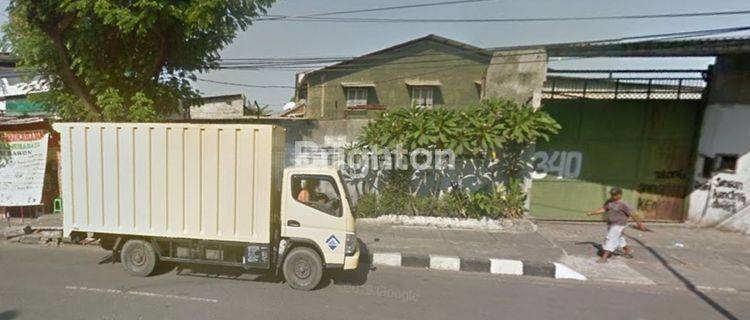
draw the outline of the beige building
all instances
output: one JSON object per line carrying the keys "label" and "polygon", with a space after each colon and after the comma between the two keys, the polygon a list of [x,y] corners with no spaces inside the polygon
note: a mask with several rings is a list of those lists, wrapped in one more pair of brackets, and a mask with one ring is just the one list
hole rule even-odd
{"label": "beige building", "polygon": [[202,97],[200,105],[195,105],[190,107],[190,119],[232,119],[241,118],[244,116],[245,102],[246,100],[244,94],[233,94],[231,95],[225,95],[206,97]]}

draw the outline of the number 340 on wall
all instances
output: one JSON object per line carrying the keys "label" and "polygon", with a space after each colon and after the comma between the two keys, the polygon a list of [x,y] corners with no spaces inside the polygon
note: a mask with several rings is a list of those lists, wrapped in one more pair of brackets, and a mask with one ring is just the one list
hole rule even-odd
{"label": "number 340 on wall", "polygon": [[555,175],[558,179],[569,178],[578,178],[581,173],[583,158],[583,153],[576,151],[536,151],[533,158],[534,164],[534,171],[532,174],[532,179],[542,179],[550,175]]}

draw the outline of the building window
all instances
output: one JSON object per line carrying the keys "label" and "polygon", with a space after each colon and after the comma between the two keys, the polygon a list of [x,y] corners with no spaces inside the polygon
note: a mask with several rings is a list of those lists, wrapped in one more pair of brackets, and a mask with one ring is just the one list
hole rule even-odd
{"label": "building window", "polygon": [[718,162],[717,166],[717,170],[719,171],[726,172],[735,172],[736,170],[737,163],[738,157],[737,155],[728,155],[724,154],[726,155],[717,155]]}
{"label": "building window", "polygon": [[717,172],[734,173],[736,172],[737,163],[738,159],[738,155],[734,154],[733,155],[725,154],[717,154],[715,158],[704,157],[704,160],[702,170],[702,177],[707,178],[711,178],[713,174]]}
{"label": "building window", "polygon": [[707,179],[711,178],[713,173],[715,164],[714,163],[714,158],[706,157],[704,157],[703,162],[702,173],[702,177]]}
{"label": "building window", "polygon": [[367,105],[368,101],[368,92],[369,88],[365,87],[350,87],[346,88],[347,95],[346,106],[349,107],[360,106]]}
{"label": "building window", "polygon": [[433,95],[434,87],[430,86],[412,86],[412,105],[419,108],[433,108]]}

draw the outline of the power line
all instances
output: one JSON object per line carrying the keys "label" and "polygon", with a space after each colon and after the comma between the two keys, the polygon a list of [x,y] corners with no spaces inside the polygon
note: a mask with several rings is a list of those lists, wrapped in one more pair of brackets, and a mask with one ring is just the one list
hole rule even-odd
{"label": "power line", "polygon": [[[311,63],[303,62],[299,63],[295,62],[283,62],[279,63],[266,63],[256,64],[252,63],[232,64],[220,64],[219,68],[224,69],[256,69],[277,68],[281,69],[288,68],[313,68],[324,67],[327,65],[320,63]],[[444,58],[442,59],[429,59],[414,61],[395,61],[387,63],[390,65],[402,65],[417,66],[426,64],[441,63],[456,61],[464,61],[464,58]],[[374,66],[382,64],[376,60],[363,59],[363,61],[358,61],[357,66]],[[339,67],[334,65],[328,67]]]}
{"label": "power line", "polygon": [[[364,67],[381,65],[383,61],[391,65],[408,65],[397,67],[402,69],[419,68],[419,64],[440,63],[463,60],[462,58],[433,59],[414,61],[390,61],[402,58],[413,58],[415,55],[404,53],[383,53],[372,56],[367,55],[359,57],[317,57],[295,58],[249,58],[243,59],[237,58],[219,64],[219,69],[237,70],[288,69],[299,70],[324,68],[328,71],[337,71],[358,70]],[[492,51],[513,50],[521,48],[544,48],[559,50],[564,50],[568,48],[606,44],[628,43],[633,44],[654,41],[661,41],[713,35],[745,31],[750,31],[750,26],[736,27],[656,34],[632,36],[588,41],[546,44],[522,47],[501,47],[478,49],[488,52]],[[345,61],[356,58],[356,65],[340,64],[328,65],[326,64]],[[535,54],[534,52],[508,53],[507,56],[516,55],[520,56],[524,55]],[[422,57],[434,55],[440,55],[440,53],[424,53],[417,56]],[[686,41],[685,46],[694,45]],[[641,40],[632,42],[625,41]]]}
{"label": "power line", "polygon": [[513,18],[476,18],[442,19],[434,18],[430,19],[408,18],[378,18],[356,17],[321,17],[317,15],[297,16],[275,16],[267,18],[260,18],[256,21],[284,21],[307,22],[351,23],[506,23],[529,22],[559,22],[582,21],[617,20],[656,19],[681,18],[745,15],[750,14],[750,10],[735,10],[731,11],[694,12],[686,13],[641,14],[637,15],[619,15],[597,16],[555,17]]}
{"label": "power line", "polygon": [[381,11],[386,11],[403,9],[427,7],[433,7],[438,6],[460,4],[467,3],[486,2],[492,0],[461,0],[459,1],[450,1],[426,3],[419,4],[395,6],[387,7],[371,8],[342,11],[320,13],[297,16],[288,16],[282,15],[268,16],[273,20],[282,20],[292,18],[308,18],[351,13],[361,13]]}
{"label": "power line", "polygon": [[[228,62],[219,63],[219,69],[234,69],[257,70],[264,69],[305,68],[322,68],[322,67],[343,69],[351,67],[345,64],[341,64],[330,65],[330,63],[352,60],[350,59],[356,59],[358,67],[379,65],[384,61],[389,61],[388,65],[416,65],[428,63],[459,61],[464,61],[464,58],[445,58],[443,53],[422,53],[418,54],[392,53],[380,53],[376,55],[366,55],[358,57],[334,58],[328,58],[324,57],[316,58],[304,58],[300,60],[296,58],[247,58],[246,62],[241,59],[235,58]],[[431,56],[439,56],[444,58],[413,61],[390,61],[402,58],[423,58]],[[528,55],[528,53],[510,53],[506,56],[523,56]],[[483,58],[488,58],[492,54],[488,51],[483,51]]]}
{"label": "power line", "polygon": [[[377,84],[380,84],[389,82],[416,77],[448,71],[463,67],[469,67],[473,66],[478,67],[485,68],[489,65],[503,65],[510,64],[533,63],[543,62],[548,61],[545,59],[539,59],[535,60],[502,62],[491,62],[486,65],[478,65],[466,63],[464,64],[457,64],[442,68],[419,73],[412,73],[391,78],[381,79],[374,79],[370,82]],[[241,86],[249,86],[241,83],[222,82],[209,80],[209,82],[213,82],[221,84]],[[575,58],[570,58],[558,59],[561,61],[567,61],[571,60],[586,59],[577,57]],[[294,88],[296,87],[290,86],[288,88]],[[198,80],[206,80],[198,78]],[[274,86],[278,88],[282,86]]]}
{"label": "power line", "polygon": [[200,81],[213,83],[227,85],[239,86],[243,87],[256,88],[269,88],[288,89],[292,89],[296,88],[294,86],[272,85],[263,85],[249,84],[229,82],[212,80],[200,78],[196,78],[196,80]]}
{"label": "power line", "polygon": [[[528,47],[555,47],[559,48],[589,45],[626,43],[633,44],[655,41],[661,41],[673,39],[679,39],[745,31],[750,30],[750,26],[736,27],[656,34],[624,37],[610,39],[541,45]],[[291,68],[303,66],[313,66],[309,61],[320,61],[326,59],[334,60],[339,58],[323,57],[287,58],[274,57],[276,58],[236,58],[230,60],[235,61],[247,60],[252,61],[261,61],[263,65],[242,65],[241,63],[219,66],[223,69],[238,70],[245,68],[256,69],[279,68]],[[411,74],[389,79],[378,80],[373,82],[378,83],[452,70],[456,68],[474,65],[475,64],[457,64],[448,67],[419,74]],[[261,85],[251,85],[203,79],[198,80],[230,85],[258,88],[294,88],[293,86]],[[359,63],[355,66],[343,65],[333,65],[317,71],[353,71],[360,70],[364,65]],[[499,64],[513,64],[535,62],[541,62],[542,60],[536,61],[516,61],[497,63],[489,63],[490,65]],[[486,48],[482,50],[511,50],[519,48],[499,47],[497,48]],[[360,57],[360,59],[393,59],[395,55],[388,57]],[[509,55],[525,55],[537,53],[512,53]],[[587,57],[564,59],[566,60],[583,59]],[[414,55],[401,54],[402,58]],[[407,69],[416,67],[399,67],[399,69]],[[633,40],[642,40],[644,41],[626,42]],[[420,63],[418,60],[410,64]]]}
{"label": "power line", "polygon": [[[421,73],[414,73],[385,79],[373,80],[372,83],[380,84],[409,78],[416,77],[448,71],[462,67],[477,66],[472,64],[457,64],[451,66]],[[249,85],[241,83],[219,81],[197,78],[197,80],[220,84],[256,88],[265,88],[269,87],[276,88],[283,88],[294,89],[294,86],[279,86],[275,85],[271,86],[259,85]],[[489,63],[489,65],[518,64],[521,63],[534,63],[547,61],[545,59],[537,59],[539,60],[517,61],[511,62]],[[574,60],[581,59],[583,58],[567,58],[563,60]],[[476,67],[487,67],[482,65]]]}

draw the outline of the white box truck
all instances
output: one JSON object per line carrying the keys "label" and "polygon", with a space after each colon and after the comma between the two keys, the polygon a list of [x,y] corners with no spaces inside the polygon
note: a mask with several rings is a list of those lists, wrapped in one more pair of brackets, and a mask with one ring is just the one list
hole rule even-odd
{"label": "white box truck", "polygon": [[163,123],[55,123],[54,128],[61,137],[61,181],[65,234],[76,240],[90,233],[100,240],[101,246],[118,254],[125,271],[137,276],[150,276],[158,261],[229,266],[251,269],[265,269],[281,272],[289,285],[295,289],[310,290],[317,286],[325,269],[357,269],[359,252],[350,201],[339,171],[333,168],[284,168],[285,131],[281,127],[270,125]]}

